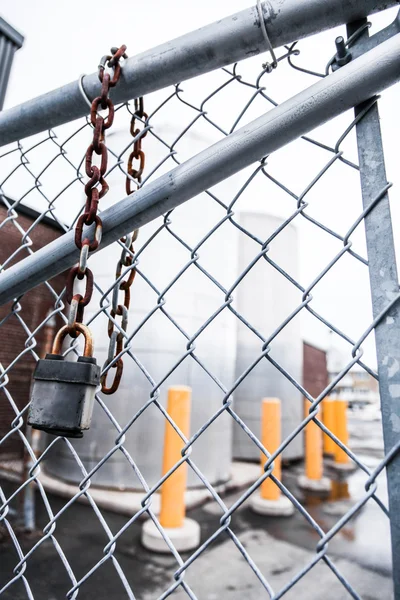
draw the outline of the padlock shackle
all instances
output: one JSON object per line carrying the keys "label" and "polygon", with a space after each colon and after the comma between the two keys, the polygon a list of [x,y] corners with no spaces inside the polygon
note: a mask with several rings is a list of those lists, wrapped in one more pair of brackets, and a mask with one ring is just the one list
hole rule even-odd
{"label": "padlock shackle", "polygon": [[[93,340],[91,332],[89,328],[81,323],[75,323],[74,326],[76,330],[80,333],[82,333],[85,339],[84,351],[83,356],[86,357],[93,357]],[[66,325],[61,328],[55,336],[52,348],[52,354],[60,355],[61,353],[62,344],[67,334],[70,326]]]}

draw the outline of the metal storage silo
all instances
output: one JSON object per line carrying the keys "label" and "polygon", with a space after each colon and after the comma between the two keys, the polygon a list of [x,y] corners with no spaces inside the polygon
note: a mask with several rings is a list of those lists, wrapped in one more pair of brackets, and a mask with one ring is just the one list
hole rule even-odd
{"label": "metal storage silo", "polygon": [[[160,384],[160,400],[165,405],[168,386],[175,384],[190,385],[193,391],[191,428],[192,434],[220,409],[224,395],[216,380],[228,389],[260,348],[259,340],[246,330],[226,307],[194,340],[196,356],[212,377],[189,355],[166,380],[166,375],[187,352],[188,339],[171,323],[165,312],[173,318],[190,338],[225,302],[225,292],[254,257],[255,250],[250,239],[225,218],[226,210],[205,193],[177,208],[171,216],[170,232],[165,229],[148,244],[140,258],[139,269],[153,287],[138,274],[131,289],[131,307],[129,313],[129,331],[134,331],[150,312],[155,311],[133,338],[131,350],[137,363],[127,356],[121,386],[115,395],[102,398],[120,427],[124,427],[150,398],[153,388]],[[291,305],[298,299],[295,288],[263,260],[247,276],[234,292],[234,307],[266,335],[289,314]],[[265,359],[235,391],[234,402],[237,411],[255,432],[259,433],[259,407],[262,396],[277,395],[283,400],[283,435],[287,434],[301,418],[302,403],[299,393]],[[194,443],[192,457],[197,466],[213,485],[229,479],[232,456],[232,429],[234,433],[233,453],[235,458],[258,459],[258,453],[230,417],[223,413]],[[127,431],[124,446],[150,486],[160,478],[165,419],[155,405],[150,405]],[[96,404],[91,430],[74,443],[86,470],[94,468],[106,454],[114,448],[118,433],[110,417]],[[92,484],[112,488],[140,489],[141,485],[126,457],[118,450],[109,456],[92,478]],[[301,343],[297,318],[274,340],[272,355],[284,364],[292,375],[301,378]],[[81,471],[66,445],[58,443],[49,453],[45,465],[48,474],[76,483],[82,479]],[[109,290],[115,278],[115,267],[122,249],[114,245],[91,257],[90,265],[102,290]],[[296,276],[297,232],[287,226],[271,244],[271,255]],[[261,213],[241,213],[239,207],[236,217],[241,224],[264,240],[283,220]],[[179,160],[183,160],[216,141],[207,132],[190,130],[179,140]],[[100,365],[106,360],[108,349],[107,320],[101,313],[91,324],[95,341],[95,353]],[[117,201],[125,195],[122,174],[116,168],[108,178],[112,192],[102,200],[102,208],[107,200]],[[230,178],[212,191],[228,204],[238,192],[238,178]],[[165,155],[165,150],[149,134],[146,138],[146,153],[156,165]],[[157,134],[174,140],[181,132],[172,118],[168,123],[157,127]],[[137,245],[138,250],[163,223],[162,218],[142,228]],[[123,130],[109,142],[115,148],[130,146]],[[295,440],[284,455],[289,458],[301,455],[301,440]],[[200,264],[222,287],[215,284],[193,264],[184,270],[196,254]],[[253,185],[251,192],[253,201],[263,201],[264,186]],[[85,310],[85,319],[98,309],[99,294]],[[189,469],[188,487],[202,486],[196,475]],[[169,283],[182,269],[183,273],[170,288]],[[209,233],[218,222],[224,223],[207,238]],[[164,166],[164,170],[172,169],[173,163],[170,159]],[[105,303],[112,301],[111,290]],[[182,115],[175,122],[182,124]]]}
{"label": "metal storage silo", "polygon": [[[301,302],[301,292],[275,268],[261,258],[245,277],[236,290],[236,308],[267,340]],[[266,397],[279,397],[282,403],[282,439],[291,433],[301,420],[303,413],[303,404],[302,395],[294,386],[273,364],[263,358],[236,389],[234,399],[234,409],[256,435],[260,436],[260,418],[261,398]],[[284,327],[270,344],[270,356],[296,380],[302,383],[302,346],[299,315]],[[297,231],[293,225],[288,225],[270,242],[268,256],[296,280],[298,272],[298,250]],[[249,329],[238,321],[237,338],[237,351],[235,373],[237,379],[262,352],[263,342]],[[281,218],[266,214],[241,212],[239,216],[239,224],[261,240],[265,240],[284,223]],[[259,450],[250,439],[239,427],[235,425],[233,435],[233,455],[235,459],[259,460]],[[238,273],[244,271],[260,250],[260,246],[256,244],[247,235],[241,235],[239,241]],[[294,459],[302,456],[303,451],[301,434],[292,441],[282,455],[287,459]]]}
{"label": "metal storage silo", "polygon": [[[154,313],[132,339],[131,353],[155,383],[151,383],[136,362],[126,355],[124,359],[124,371],[119,391],[111,396],[101,396],[120,427],[124,427],[150,398],[153,387],[160,383],[160,400],[165,407],[168,386],[176,384],[190,385],[193,391],[192,401],[191,432],[195,433],[220,407],[224,393],[208,373],[190,356],[164,381],[169,371],[187,353],[188,339],[172,323],[166,315],[170,315],[189,336],[193,336],[213,313],[224,303],[224,292],[207,278],[195,265],[191,265],[170,289],[169,283],[191,259],[191,252],[165,229],[146,248],[140,258],[139,269],[152,284],[153,289],[138,272],[131,289],[131,307],[129,313],[129,331],[133,331],[150,312]],[[233,383],[236,345],[235,318],[225,309],[193,342],[196,355],[206,369],[227,387]],[[165,419],[157,407],[150,405],[126,433],[124,446],[150,486],[161,477],[162,455]],[[193,446],[192,459],[212,484],[225,481],[230,477],[232,418],[222,414],[199,438]],[[204,193],[173,212],[170,229],[193,249],[211,227],[221,219],[221,207]],[[237,229],[229,225],[223,225],[196,252],[200,264],[218,281],[227,285],[235,278]],[[72,441],[86,469],[91,470],[114,446],[118,433],[113,423],[100,406],[96,404],[91,428],[82,439]],[[112,454],[91,479],[93,485],[123,489],[141,489],[141,485],[126,457],[118,450]],[[81,470],[65,444],[56,444],[45,461],[46,472],[67,481],[78,482],[82,479]],[[110,289],[115,277],[115,268],[122,249],[114,245],[90,258],[90,267],[94,271],[96,283],[104,290]],[[90,326],[95,340],[95,355],[100,365],[106,360],[108,350],[107,319],[101,313]],[[160,219],[142,228],[136,247],[140,248],[164,221]],[[98,309],[99,294],[85,310],[85,320]],[[157,150],[151,142],[151,136],[146,137],[148,155],[157,160]],[[203,484],[189,468],[188,486],[195,487]],[[112,174],[109,178],[110,188],[116,190],[122,176]],[[199,140],[188,137],[186,144],[195,145]],[[107,298],[111,302],[112,291]]]}

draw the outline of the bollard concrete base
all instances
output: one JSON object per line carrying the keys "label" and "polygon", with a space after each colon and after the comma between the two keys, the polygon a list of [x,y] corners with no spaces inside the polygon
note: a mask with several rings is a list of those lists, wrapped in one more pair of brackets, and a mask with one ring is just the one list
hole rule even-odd
{"label": "bollard concrete base", "polygon": [[329,492],[331,488],[331,484],[330,480],[326,477],[321,477],[323,478],[317,480],[309,479],[305,474],[299,476],[297,483],[298,483],[299,487],[305,490],[316,492]]}
{"label": "bollard concrete base", "polygon": [[341,517],[347,514],[354,504],[349,500],[343,500],[341,501],[336,501],[325,503],[323,506],[322,511],[326,514],[333,516]]}
{"label": "bollard concrete base", "polygon": [[330,469],[337,471],[335,472],[347,473],[351,473],[355,471],[357,469],[357,465],[352,461],[351,461],[347,463],[340,463],[336,462],[333,460],[327,460],[326,462],[326,466]]}
{"label": "bollard concrete base", "polygon": [[[164,528],[164,530],[178,552],[184,552],[192,550],[196,548],[200,545],[200,525],[195,521],[186,517],[182,527],[172,528]],[[170,553],[170,549],[153,522],[150,518],[143,524],[141,538],[141,542],[146,549],[159,553]]]}
{"label": "bollard concrete base", "polygon": [[294,507],[290,500],[286,496],[282,495],[278,500],[270,500],[262,498],[259,494],[252,496],[250,503],[250,508],[256,513],[261,515],[276,516],[291,516],[294,512]]}

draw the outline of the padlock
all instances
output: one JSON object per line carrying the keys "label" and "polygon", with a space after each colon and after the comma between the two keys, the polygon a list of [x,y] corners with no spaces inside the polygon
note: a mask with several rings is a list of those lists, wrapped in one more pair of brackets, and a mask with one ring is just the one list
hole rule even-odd
{"label": "padlock", "polygon": [[55,337],[51,353],[46,355],[46,358],[38,361],[34,374],[34,382],[32,387],[31,400],[28,417],[28,424],[34,428],[39,429],[51,434],[74,438],[79,438],[83,436],[82,432],[90,427],[96,389],[100,382],[100,368],[93,357],[93,344],[90,330],[84,325],[76,322],[75,327],[85,338],[84,354],[75,362],[65,360],[61,353],[62,343],[68,332],[68,326],[62,327]]}

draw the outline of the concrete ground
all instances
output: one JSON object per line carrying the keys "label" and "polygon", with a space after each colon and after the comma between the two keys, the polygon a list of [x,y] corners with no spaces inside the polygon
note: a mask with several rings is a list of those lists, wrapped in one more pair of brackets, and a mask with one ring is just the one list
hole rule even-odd
{"label": "concrete ground", "polygon": [[[279,592],[314,558],[319,536],[299,512],[287,519],[256,516],[245,502],[233,515],[231,527],[275,593]],[[329,544],[328,555],[362,600],[391,600],[392,595],[389,522],[379,507],[370,499],[361,512],[342,528]],[[185,578],[199,600],[229,600],[269,598],[267,593],[233,542],[224,533],[187,568]],[[174,582],[173,575],[177,567],[175,559],[168,555],[156,555],[144,550],[140,544],[141,523],[135,523],[120,537],[114,553],[137,599],[142,600],[157,599]],[[74,504],[59,518],[54,534],[78,579],[90,570],[103,556],[103,549],[108,540],[92,508],[83,504]],[[327,531],[337,522],[343,512],[363,496],[366,476],[358,470],[345,481],[333,483],[330,497],[323,498],[302,492],[295,485],[301,466],[285,469],[285,482],[322,528]],[[71,586],[67,573],[50,540],[46,540],[30,559],[25,574],[30,584],[33,597],[40,600],[62,600]],[[321,561],[283,597],[291,600],[338,600],[352,597],[325,563]],[[112,560],[106,560],[82,586],[78,597],[100,600],[128,598]],[[372,468],[383,454],[379,422],[363,420],[361,414],[351,417],[352,446]],[[218,528],[221,511],[214,501],[190,510],[189,516],[200,522],[203,542]],[[12,571],[19,558],[6,535],[0,543],[0,587],[13,577]],[[102,514],[112,532],[117,532],[127,521],[129,517],[102,509]],[[22,582],[18,581],[1,595],[1,600],[21,600],[28,597]],[[55,514],[68,500],[49,493],[49,501]],[[43,503],[38,498],[38,526],[43,527],[48,520]],[[25,554],[39,537],[21,537],[21,545]],[[229,507],[241,495],[240,491],[227,491],[224,500]],[[5,495],[10,494],[15,484],[4,482]],[[183,590],[177,590],[172,597],[178,599],[188,597]],[[385,483],[383,479],[378,493],[385,502]]]}

